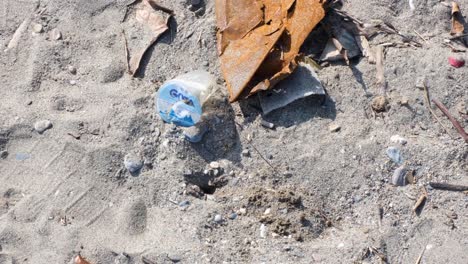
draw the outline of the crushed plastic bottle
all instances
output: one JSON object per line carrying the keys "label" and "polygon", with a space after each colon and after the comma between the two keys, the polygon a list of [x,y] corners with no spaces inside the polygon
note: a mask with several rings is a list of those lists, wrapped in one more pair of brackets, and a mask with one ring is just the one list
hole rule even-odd
{"label": "crushed plastic bottle", "polygon": [[198,122],[200,121],[202,114],[202,106],[212,94],[215,86],[215,80],[213,76],[207,72],[202,70],[198,70],[177,77],[164,83],[156,95],[156,107],[157,111],[164,121],[168,123],[172,123],[179,126],[188,127],[194,126]]}

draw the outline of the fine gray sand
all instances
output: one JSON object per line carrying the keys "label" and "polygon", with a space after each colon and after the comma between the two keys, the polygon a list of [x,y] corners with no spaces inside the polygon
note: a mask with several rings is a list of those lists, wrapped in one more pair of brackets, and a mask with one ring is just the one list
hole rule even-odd
{"label": "fine gray sand", "polygon": [[[448,56],[455,55],[468,59],[466,53],[452,53],[442,40],[450,38],[450,9],[436,0],[413,0],[416,10],[412,11],[407,0],[346,0],[342,9],[363,22],[380,19],[393,24],[398,30],[422,43],[423,47],[386,47],[385,52],[385,73],[388,83],[389,110],[375,115],[370,107],[373,98],[381,92],[375,83],[376,69],[364,58],[352,61],[351,66],[335,62],[317,73],[329,94],[323,106],[306,99],[262,117],[255,98],[230,105],[216,52],[216,22],[213,0],[207,0],[198,11],[189,7],[188,1],[158,1],[176,12],[169,29],[150,50],[137,79],[126,73],[123,28],[132,54],[141,49],[151,37],[151,32],[136,22],[131,7],[125,19],[127,0],[1,0],[0,7],[0,151],[0,264],[71,264],[78,253],[93,264],[168,263],[381,263],[383,256],[390,263],[415,263],[423,251],[421,263],[468,263],[468,196],[460,192],[449,192],[427,188],[428,199],[420,215],[413,213],[413,207],[429,181],[468,185],[468,148],[446,117],[434,106],[434,111],[448,132],[432,117],[425,102],[424,90],[417,87],[419,80],[426,77],[431,97],[443,102],[462,126],[467,127],[468,75],[467,66],[457,69],[448,65]],[[195,69],[204,69],[216,76],[218,93],[205,105],[205,123],[209,130],[201,142],[194,145],[185,140],[182,129],[163,123],[154,108],[154,93],[167,80]],[[415,172],[417,183],[397,188],[391,184],[392,173],[400,166],[391,161],[386,154],[388,146],[400,149],[406,166]],[[130,174],[123,163],[126,156],[145,163],[140,173]],[[401,37],[381,34],[370,40],[371,45],[401,41]],[[16,47],[4,52],[13,35],[23,23]],[[468,15],[468,0],[459,0],[461,12]],[[261,126],[261,119],[274,123],[275,130]],[[390,141],[395,134],[405,138],[406,144]],[[332,133],[328,127],[334,123],[342,129]],[[43,25],[42,33],[34,33],[35,24]],[[54,28],[62,34],[55,40]],[[50,120],[51,125],[37,121]]]}

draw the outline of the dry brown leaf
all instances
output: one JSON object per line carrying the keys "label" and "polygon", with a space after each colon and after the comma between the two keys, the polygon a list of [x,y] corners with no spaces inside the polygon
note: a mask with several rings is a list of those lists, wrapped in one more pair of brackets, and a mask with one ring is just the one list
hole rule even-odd
{"label": "dry brown leaf", "polygon": [[325,1],[317,0],[304,0],[300,1],[292,0],[275,1],[271,0],[216,0],[216,11],[218,30],[218,50],[220,57],[223,74],[226,80],[231,102],[238,100],[241,94],[250,94],[270,88],[289,75],[296,67],[299,50],[306,38],[315,26],[323,19],[325,12],[323,6]]}
{"label": "dry brown leaf", "polygon": [[144,25],[148,26],[155,34],[160,34],[164,32],[168,29],[167,25],[166,20],[161,14],[154,12],[155,11],[147,8],[143,8],[145,9],[138,9],[136,12],[136,17],[137,21]]}
{"label": "dry brown leaf", "polygon": [[84,258],[79,255],[75,257],[75,264],[90,264],[90,262],[86,261]]}
{"label": "dry brown leaf", "polygon": [[462,35],[464,32],[464,27],[462,14],[461,14],[459,6],[457,2],[452,2],[452,21],[451,34],[457,36]]}
{"label": "dry brown leaf", "polygon": [[174,15],[174,11],[168,8],[161,5],[154,0],[145,0],[145,3],[151,7],[155,10],[160,10],[168,14],[173,15]]}
{"label": "dry brown leaf", "polygon": [[142,59],[148,50],[159,38],[162,34],[168,30],[168,24],[170,16],[165,17],[160,13],[156,12],[148,1],[145,1],[146,5],[143,5],[143,8],[136,10],[136,17],[137,21],[146,26],[154,33],[153,37],[149,41],[147,45],[135,56],[131,56],[129,63],[129,71],[132,76],[135,76],[139,69],[141,64]]}

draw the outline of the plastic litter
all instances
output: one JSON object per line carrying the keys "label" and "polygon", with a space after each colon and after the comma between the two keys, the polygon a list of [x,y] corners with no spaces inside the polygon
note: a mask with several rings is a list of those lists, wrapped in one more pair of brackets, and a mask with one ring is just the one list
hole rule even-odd
{"label": "plastic litter", "polygon": [[206,71],[198,70],[177,77],[163,84],[156,95],[156,106],[157,112],[165,122],[185,127],[192,127],[200,121],[202,114],[202,106],[212,94],[214,91],[215,80],[213,76]]}
{"label": "plastic litter", "polygon": [[397,164],[402,164],[403,162],[403,158],[399,149],[395,147],[389,147],[386,151],[387,154],[390,159]]}

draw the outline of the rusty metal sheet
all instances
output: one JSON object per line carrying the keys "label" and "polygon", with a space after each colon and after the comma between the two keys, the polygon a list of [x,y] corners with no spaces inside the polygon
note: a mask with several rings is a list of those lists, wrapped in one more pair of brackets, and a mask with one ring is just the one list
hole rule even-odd
{"label": "rusty metal sheet", "polygon": [[320,0],[216,0],[216,9],[218,30],[218,51],[220,56],[222,72],[226,80],[231,102],[238,100],[241,96],[255,93],[261,90],[269,89],[292,73],[297,66],[297,59],[300,48],[309,34],[323,18],[325,14],[324,5],[326,1]]}

